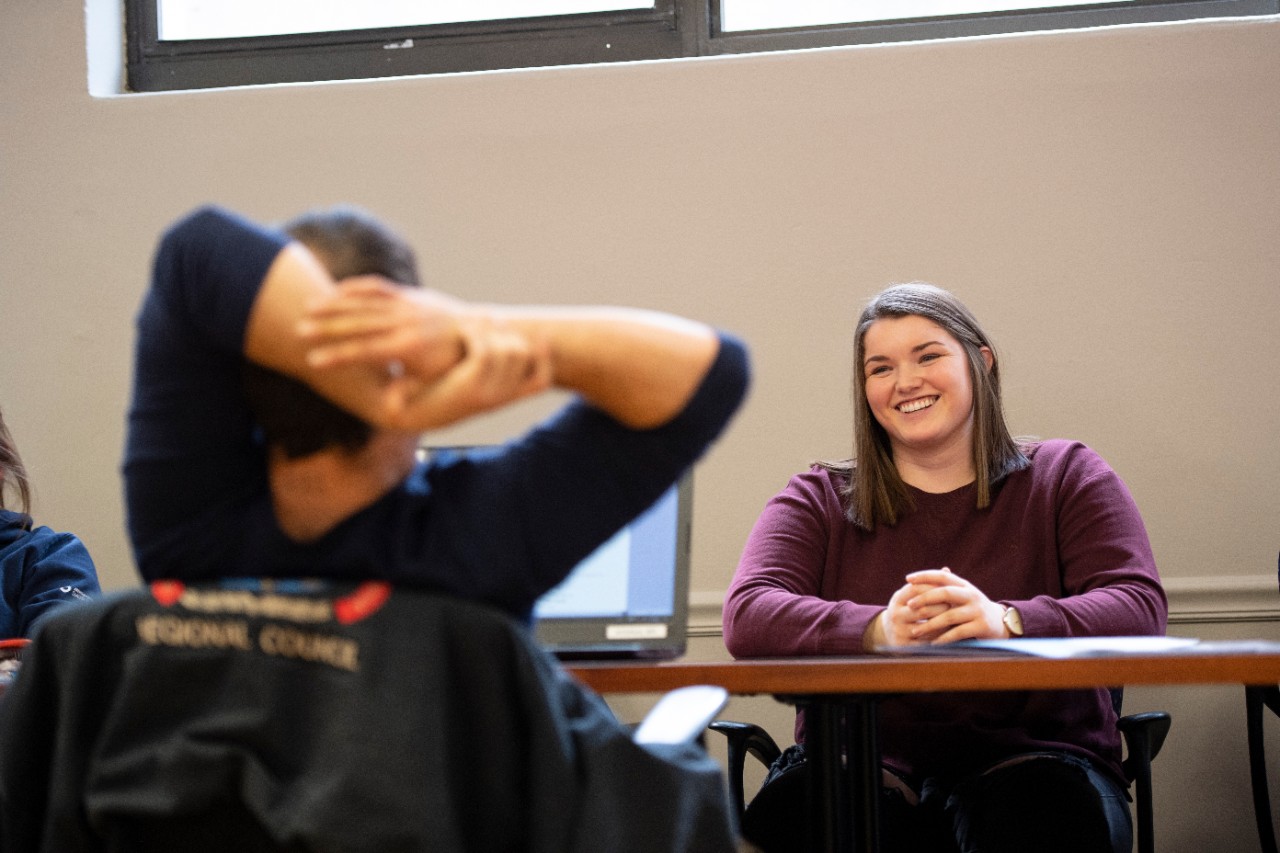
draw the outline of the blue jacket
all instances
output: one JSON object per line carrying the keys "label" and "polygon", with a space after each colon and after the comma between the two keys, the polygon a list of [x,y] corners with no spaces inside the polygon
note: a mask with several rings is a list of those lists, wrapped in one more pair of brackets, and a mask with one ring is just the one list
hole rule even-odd
{"label": "blue jacket", "polygon": [[57,532],[42,526],[27,529],[28,517],[11,511],[0,510],[0,586],[4,592],[0,605],[0,638],[29,637],[39,619],[50,609],[63,602],[98,594],[100,589],[94,564],[83,544],[74,534]]}

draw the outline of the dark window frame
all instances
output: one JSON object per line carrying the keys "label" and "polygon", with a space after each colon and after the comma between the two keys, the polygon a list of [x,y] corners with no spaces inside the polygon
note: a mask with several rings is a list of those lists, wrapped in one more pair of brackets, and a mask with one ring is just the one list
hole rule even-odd
{"label": "dark window frame", "polygon": [[657,0],[654,10],[623,11],[549,17],[276,36],[161,42],[158,38],[156,0],[125,0],[128,87],[130,91],[161,91],[270,83],[322,81],[670,58],[689,55],[689,32],[678,25],[679,6],[687,0]]}
{"label": "dark window frame", "polygon": [[723,55],[1125,24],[1280,13],[1280,0],[1159,0],[907,20],[726,33],[719,29],[719,0],[657,0],[654,9],[328,33],[161,43],[157,37],[156,0],[125,0],[127,86],[130,91],[165,91],[274,83],[324,81]]}

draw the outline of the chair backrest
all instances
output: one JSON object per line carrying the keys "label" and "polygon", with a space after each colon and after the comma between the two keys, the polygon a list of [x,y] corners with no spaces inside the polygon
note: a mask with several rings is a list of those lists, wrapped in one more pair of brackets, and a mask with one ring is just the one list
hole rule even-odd
{"label": "chair backrest", "polygon": [[[0,850],[73,850],[101,844],[107,849],[209,851],[572,850],[733,848],[719,767],[697,748],[678,744],[660,749],[638,746],[598,698],[579,687],[533,641],[526,626],[490,608],[442,596],[392,590],[384,584],[282,590],[279,584],[252,588],[159,586],[64,609],[44,625],[0,711]],[[659,807],[644,801],[656,791]]]}

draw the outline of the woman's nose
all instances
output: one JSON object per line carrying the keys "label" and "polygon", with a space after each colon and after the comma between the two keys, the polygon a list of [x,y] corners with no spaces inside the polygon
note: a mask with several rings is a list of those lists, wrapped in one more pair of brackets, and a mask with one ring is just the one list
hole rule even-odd
{"label": "woman's nose", "polygon": [[920,371],[913,365],[907,365],[898,369],[896,376],[899,389],[909,389],[918,386],[920,379]]}

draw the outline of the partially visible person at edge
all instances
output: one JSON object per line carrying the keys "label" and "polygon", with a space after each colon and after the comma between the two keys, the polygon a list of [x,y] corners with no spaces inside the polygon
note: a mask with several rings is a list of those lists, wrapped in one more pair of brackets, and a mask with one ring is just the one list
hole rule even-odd
{"label": "partially visible person at edge", "polygon": [[[30,514],[31,486],[28,474],[9,430],[0,412],[0,586],[3,590],[3,599],[0,603],[0,639],[29,638],[43,616],[51,609],[63,603],[97,595],[100,591],[95,565],[82,542],[72,533],[56,532],[45,526],[35,526]],[[16,504],[10,502],[16,496]]]}
{"label": "partially visible person at edge", "polygon": [[[725,643],[735,657],[862,654],[888,646],[950,643],[961,639],[1163,634],[1168,607],[1139,509],[1119,476],[1093,450],[1074,440],[1014,441],[1003,418],[997,351],[970,311],[946,290],[917,282],[889,287],[869,302],[858,321],[854,341],[854,461],[815,464],[768,502],[749,537],[724,605]],[[883,827],[885,850],[1129,852],[1132,834],[1115,707],[1109,690],[1099,689],[1006,693],[922,693],[884,699],[880,712],[884,770]],[[803,746],[787,750],[745,819],[744,834],[769,851],[795,849],[803,838]],[[796,741],[804,744],[803,713],[797,715]]]}
{"label": "partially visible person at edge", "polygon": [[[124,464],[128,528],[143,579],[203,580],[239,576],[381,579],[483,601],[522,617],[582,559],[661,495],[721,432],[746,394],[748,355],[737,339],[690,320],[636,309],[502,306],[474,303],[418,287],[413,254],[400,238],[367,213],[351,208],[308,213],[281,229],[261,226],[223,209],[206,206],[171,226],[159,245],[150,289],[139,314],[134,385]],[[574,397],[547,420],[495,450],[416,460],[420,434],[551,389],[574,391]]]}

